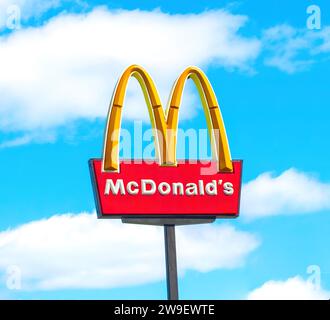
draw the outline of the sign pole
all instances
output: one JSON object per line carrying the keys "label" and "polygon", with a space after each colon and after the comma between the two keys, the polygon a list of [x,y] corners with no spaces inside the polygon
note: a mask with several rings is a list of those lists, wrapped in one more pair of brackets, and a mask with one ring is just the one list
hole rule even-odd
{"label": "sign pole", "polygon": [[175,229],[175,225],[164,225],[164,229],[165,251],[166,269],[167,287],[167,294],[168,300],[179,300],[178,287],[177,261],[176,252]]}
{"label": "sign pole", "polygon": [[123,223],[143,225],[162,226],[164,227],[165,258],[166,264],[167,293],[168,300],[179,300],[178,287],[178,281],[177,262],[176,249],[175,230],[175,226],[193,225],[200,224],[204,224],[213,223],[217,218],[213,216],[205,216],[201,218],[192,217],[188,218],[134,218],[125,216],[121,218]]}

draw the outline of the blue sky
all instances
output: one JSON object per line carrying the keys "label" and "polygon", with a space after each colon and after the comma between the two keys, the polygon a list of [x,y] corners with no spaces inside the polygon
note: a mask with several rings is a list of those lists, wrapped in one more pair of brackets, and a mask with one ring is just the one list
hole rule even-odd
{"label": "blue sky", "polygon": [[[156,80],[164,101],[176,76],[187,65],[196,64],[206,72],[216,92],[224,119],[233,158],[244,159],[244,186],[241,215],[237,220],[217,221],[214,225],[193,228],[183,227],[179,229],[178,258],[182,265],[180,277],[180,297],[188,299],[239,299],[265,297],[330,298],[330,259],[325,244],[329,242],[330,208],[329,138],[330,6],[327,1],[300,0],[286,1],[144,1],[58,1],[56,7],[52,1],[45,1],[43,6],[32,0],[16,1],[21,14],[20,29],[12,29],[7,27],[9,0],[0,1],[0,145],[0,298],[40,298],[161,299],[166,297],[161,230],[139,227],[130,230],[116,222],[95,221],[94,202],[87,163],[88,159],[101,156],[105,118],[115,81],[126,66],[133,63],[142,63]],[[205,128],[204,116],[192,85],[188,85],[180,128]],[[144,105],[136,85],[131,81],[123,127],[132,130],[133,120],[145,121]],[[307,29],[307,7],[317,4],[321,11],[321,30]],[[7,287],[12,265],[20,269],[21,288],[16,290]],[[318,266],[320,285],[310,285],[307,269],[311,265]],[[207,249],[209,263],[203,264],[204,254],[196,249],[195,256],[186,253],[194,250],[197,237]],[[138,237],[146,233],[140,245],[125,240],[130,231]],[[145,45],[132,47],[127,43],[137,38]],[[135,250],[146,251],[145,258],[136,256]],[[150,239],[154,239],[157,246],[150,245]],[[122,266],[122,274],[115,267]]]}

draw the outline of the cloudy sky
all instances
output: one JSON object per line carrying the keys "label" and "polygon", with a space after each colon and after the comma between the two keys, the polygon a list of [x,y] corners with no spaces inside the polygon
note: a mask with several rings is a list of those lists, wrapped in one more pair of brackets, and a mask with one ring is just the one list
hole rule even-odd
{"label": "cloudy sky", "polygon": [[[330,103],[329,76],[330,70],[330,4],[325,0],[261,1],[257,0],[241,1],[137,1],[31,0],[0,0],[0,299],[18,298],[163,299],[166,295],[162,228],[157,227],[126,225],[118,221],[97,220],[87,161],[101,155],[105,122],[110,99],[117,80],[124,68],[133,63],[143,65],[156,81],[163,103],[167,100],[173,81],[186,66],[195,65],[203,69],[211,81],[221,106],[233,158],[244,160],[244,169],[241,214],[238,219],[221,221],[208,225],[177,228],[180,297],[188,299],[250,299],[271,298],[330,299],[330,258],[326,244],[329,240],[330,213],[329,129]],[[148,116],[141,92],[133,79],[129,84],[122,127],[132,131],[134,120],[148,130]],[[180,128],[185,129],[206,127],[200,101],[192,84],[185,88],[184,106],[180,115]]]}

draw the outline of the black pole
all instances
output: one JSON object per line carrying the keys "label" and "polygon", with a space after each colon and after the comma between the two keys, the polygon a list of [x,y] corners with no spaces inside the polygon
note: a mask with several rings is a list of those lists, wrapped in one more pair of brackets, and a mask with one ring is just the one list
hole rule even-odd
{"label": "black pole", "polygon": [[167,292],[168,300],[179,300],[178,293],[178,285],[177,264],[176,253],[175,230],[175,225],[164,225],[165,250],[166,267],[167,287]]}

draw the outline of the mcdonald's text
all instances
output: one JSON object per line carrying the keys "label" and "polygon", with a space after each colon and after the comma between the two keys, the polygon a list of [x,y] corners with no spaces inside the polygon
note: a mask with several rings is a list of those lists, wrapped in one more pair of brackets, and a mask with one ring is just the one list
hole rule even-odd
{"label": "mcdonald's text", "polygon": [[152,179],[141,179],[140,182],[132,181],[125,183],[123,179],[107,179],[104,192],[104,195],[127,195],[125,194],[134,195],[139,195],[147,196],[156,194],[157,192],[164,196],[171,194],[175,196],[192,196],[203,195],[214,196],[218,195],[218,186],[221,186],[224,194],[230,196],[234,194],[233,184],[230,182],[223,182],[223,180],[213,180],[205,184],[203,180],[198,180],[198,183],[191,182],[183,184],[182,182],[176,182],[170,183],[162,181],[158,184]]}
{"label": "mcdonald's text", "polygon": [[196,161],[191,163],[187,160],[178,161],[177,166],[160,166],[156,163],[141,162],[137,163],[120,161],[120,171],[112,172],[103,171],[103,159],[91,159],[90,168],[99,217],[144,216],[181,216],[230,216],[234,217],[238,215],[240,198],[242,161],[233,161],[233,173],[222,173],[202,174],[206,162]]}

